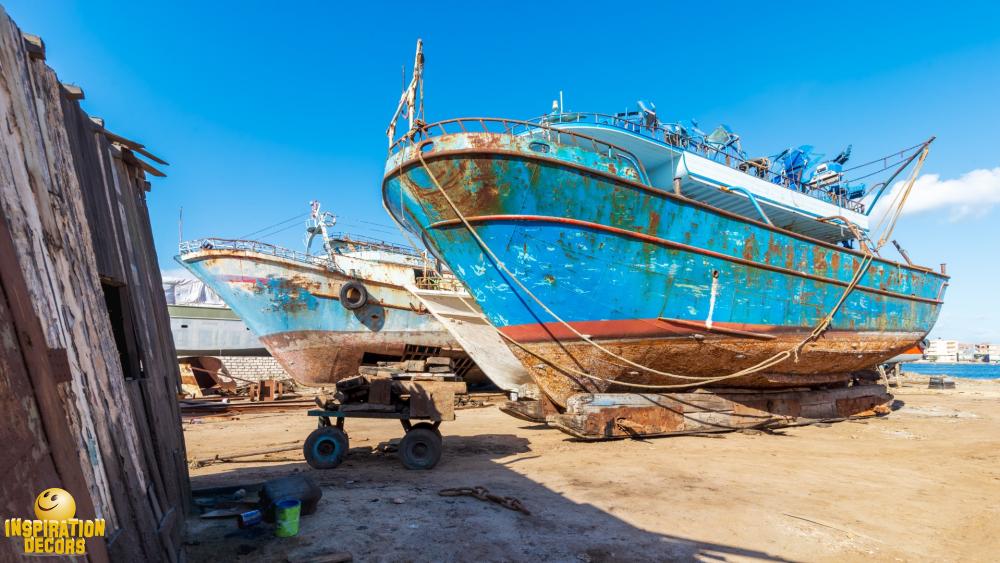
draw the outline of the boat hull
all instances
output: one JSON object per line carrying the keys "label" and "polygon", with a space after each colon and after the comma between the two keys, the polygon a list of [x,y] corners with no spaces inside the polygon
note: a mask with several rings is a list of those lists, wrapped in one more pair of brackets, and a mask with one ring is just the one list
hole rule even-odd
{"label": "boat hull", "polygon": [[185,305],[168,305],[168,310],[172,335],[178,356],[222,355],[229,356],[261,356],[267,354],[266,348],[241,320],[237,315],[227,308]]}
{"label": "boat hull", "polygon": [[[708,385],[777,388],[838,384],[913,345],[925,336],[936,321],[947,277],[929,271],[876,259],[835,314],[828,332],[786,360],[752,375],[713,382],[689,380],[729,375],[796,346],[839,303],[865,256],[719,210],[645,184],[632,172],[626,174],[605,154],[547,140],[544,154],[535,149],[537,138],[498,134],[465,133],[439,136],[421,150],[427,169],[416,156],[417,146],[395,154],[389,160],[382,194],[389,212],[415,226],[432,251],[447,262],[544,392],[559,406],[574,392],[636,391],[622,383],[659,386]],[[498,266],[458,218],[452,203],[509,272]],[[607,350],[602,351],[569,330],[545,308]],[[450,204],[434,183],[427,168],[450,198]]]}
{"label": "boat hull", "polygon": [[[267,254],[240,250],[204,250],[182,256],[180,262],[216,292],[245,323],[295,381],[304,385],[317,386],[332,384],[341,379],[357,375],[357,369],[363,362],[402,357],[407,345],[436,347],[451,351],[462,350],[439,322],[420,308],[419,303],[404,287],[358,276],[351,277],[336,271]],[[359,309],[351,310],[341,305],[339,298],[340,287],[351,279],[363,282],[369,294],[368,303]]]}

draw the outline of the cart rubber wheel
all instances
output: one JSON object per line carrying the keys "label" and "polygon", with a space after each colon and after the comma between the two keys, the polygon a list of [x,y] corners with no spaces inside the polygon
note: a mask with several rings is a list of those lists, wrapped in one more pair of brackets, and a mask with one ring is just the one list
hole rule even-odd
{"label": "cart rubber wheel", "polygon": [[431,428],[423,427],[419,424],[413,427],[400,441],[398,453],[405,468],[415,470],[428,470],[433,468],[440,459],[442,452],[442,437]]}
{"label": "cart rubber wheel", "polygon": [[440,439],[441,435],[442,436],[440,431],[438,427],[440,423],[421,422],[411,426],[412,429],[421,428],[425,428],[430,430],[436,433]]}
{"label": "cart rubber wheel", "polygon": [[326,426],[313,431],[306,440],[303,447],[304,456],[308,464],[315,469],[331,469],[337,467],[343,460],[349,448],[349,442],[347,434],[341,428],[330,426]]}

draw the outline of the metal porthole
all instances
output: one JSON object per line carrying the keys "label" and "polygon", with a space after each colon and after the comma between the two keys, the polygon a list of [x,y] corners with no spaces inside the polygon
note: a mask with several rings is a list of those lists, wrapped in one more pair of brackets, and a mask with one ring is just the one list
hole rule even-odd
{"label": "metal porthole", "polygon": [[368,293],[364,285],[360,281],[352,280],[344,284],[340,289],[339,298],[341,305],[350,310],[355,310],[364,306],[368,300]]}

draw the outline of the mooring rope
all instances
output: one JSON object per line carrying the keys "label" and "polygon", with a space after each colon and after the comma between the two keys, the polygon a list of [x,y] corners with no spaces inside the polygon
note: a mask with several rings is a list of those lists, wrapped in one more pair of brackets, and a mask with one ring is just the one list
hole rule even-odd
{"label": "mooring rope", "polygon": [[[804,346],[817,339],[829,328],[833,317],[859,283],[874,259],[870,251],[866,253],[845,290],[833,308],[820,322],[806,338],[787,350],[781,351],[755,365],[727,375],[712,377],[690,376],[665,372],[633,362],[609,350],[578,331],[553,311],[513,274],[478,234],[441,185],[427,164],[419,147],[416,147],[415,152],[422,166],[438,190],[456,215],[480,247],[500,269],[548,314],[582,340],[602,352],[637,369],[665,377],[693,381],[689,384],[663,385],[651,385],[625,382],[593,375],[585,372],[559,365],[541,356],[494,327],[498,334],[521,349],[560,371],[571,373],[594,380],[628,387],[654,390],[684,388],[738,378],[757,373],[792,358],[797,362],[799,353]],[[552,336],[558,344],[563,344],[554,335]]]}
{"label": "mooring rope", "polygon": [[880,220],[877,229],[882,227],[884,222],[885,227],[875,248],[880,248],[889,240],[904,206],[910,194],[929,151],[929,147],[925,147],[918,159],[917,163],[908,179],[904,188],[896,198],[894,198],[889,210]]}

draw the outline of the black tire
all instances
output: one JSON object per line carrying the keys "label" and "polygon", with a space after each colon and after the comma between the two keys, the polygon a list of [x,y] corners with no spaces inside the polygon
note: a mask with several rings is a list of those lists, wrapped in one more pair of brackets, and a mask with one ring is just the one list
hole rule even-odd
{"label": "black tire", "polygon": [[432,429],[415,425],[400,441],[398,453],[404,467],[413,470],[428,470],[433,468],[440,459],[442,452],[442,437]]}
{"label": "black tire", "polygon": [[331,469],[337,467],[343,460],[349,448],[349,442],[348,437],[342,429],[331,426],[327,426],[314,430],[307,438],[303,447],[304,456],[308,464],[315,469]]}
{"label": "black tire", "polygon": [[355,310],[359,309],[367,304],[369,295],[364,285],[360,281],[352,280],[342,285],[339,294],[339,299],[342,306],[349,310]]}
{"label": "black tire", "polygon": [[436,433],[440,437],[442,436],[437,424],[433,423],[426,422],[423,422],[412,425],[411,429],[421,428],[425,428],[430,430]]}

